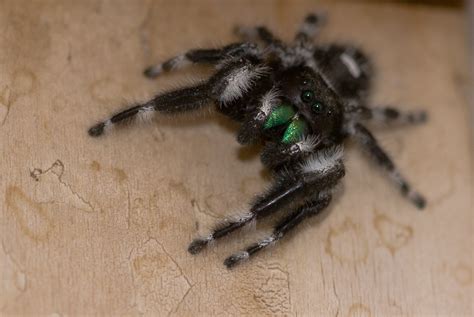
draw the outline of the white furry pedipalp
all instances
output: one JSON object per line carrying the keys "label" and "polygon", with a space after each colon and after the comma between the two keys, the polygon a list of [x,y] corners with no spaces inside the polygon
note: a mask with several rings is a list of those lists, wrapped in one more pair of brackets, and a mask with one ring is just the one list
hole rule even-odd
{"label": "white furry pedipalp", "polygon": [[273,108],[279,101],[280,92],[277,88],[273,88],[265,94],[262,98],[261,101],[262,105],[260,109],[265,115],[266,116],[268,116]]}

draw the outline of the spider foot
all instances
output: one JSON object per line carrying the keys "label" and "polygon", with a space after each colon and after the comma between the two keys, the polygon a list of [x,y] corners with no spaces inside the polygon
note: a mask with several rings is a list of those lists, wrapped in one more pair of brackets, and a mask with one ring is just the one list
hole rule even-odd
{"label": "spider foot", "polygon": [[230,256],[224,261],[224,265],[229,269],[233,268],[233,267],[242,262],[248,259],[250,255],[249,254],[247,251],[241,251]]}
{"label": "spider foot", "polygon": [[156,78],[162,73],[162,69],[161,65],[153,65],[155,66],[150,66],[145,69],[143,73],[146,78],[152,79]]}
{"label": "spider foot", "polygon": [[192,241],[188,247],[188,252],[194,255],[200,253],[209,243],[213,238],[212,239],[212,235],[209,236],[204,238],[197,238]]}

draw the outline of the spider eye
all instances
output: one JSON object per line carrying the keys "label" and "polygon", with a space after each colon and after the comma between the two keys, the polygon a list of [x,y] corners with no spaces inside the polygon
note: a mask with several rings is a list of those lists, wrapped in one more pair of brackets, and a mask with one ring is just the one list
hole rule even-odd
{"label": "spider eye", "polygon": [[323,103],[319,102],[315,102],[312,106],[312,110],[313,109],[315,113],[320,114],[324,112],[325,111],[325,107]]}
{"label": "spider eye", "polygon": [[311,90],[304,90],[301,95],[301,99],[306,103],[313,101],[315,93]]}

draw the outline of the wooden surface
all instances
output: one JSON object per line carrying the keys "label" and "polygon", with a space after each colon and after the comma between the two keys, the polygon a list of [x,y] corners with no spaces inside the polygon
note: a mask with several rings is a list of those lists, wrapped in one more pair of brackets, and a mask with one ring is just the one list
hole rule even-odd
{"label": "wooden surface", "polygon": [[[473,290],[472,155],[470,148],[467,102],[468,91],[464,17],[461,11],[392,5],[316,5],[312,2],[195,1],[25,1],[4,0],[0,2],[0,308],[1,315],[35,315],[60,316],[83,315],[282,315],[367,316],[472,315]],[[194,258],[185,251],[190,240],[213,223],[245,205],[267,182],[255,149],[241,149],[234,140],[234,125],[215,115],[157,120],[154,124],[121,129],[101,139],[90,139],[85,132],[90,125],[128,102],[146,99],[158,91],[187,81],[190,76],[206,74],[196,68],[150,81],[140,75],[145,66],[190,48],[220,45],[235,40],[230,31],[235,24],[265,23],[285,39],[290,39],[302,16],[315,9],[327,9],[330,20],[320,40],[350,42],[361,45],[372,57],[378,69],[373,102],[399,104],[402,109],[426,108],[431,116],[428,125],[401,129],[379,129],[377,135],[406,175],[428,199],[428,208],[421,213],[403,199],[378,169],[374,168],[354,145],[347,146],[347,173],[341,195],[333,204],[327,217],[309,221],[281,244],[232,271],[225,270],[222,259],[254,239],[259,233],[237,234]],[[256,226],[259,232],[267,230],[271,221]]]}

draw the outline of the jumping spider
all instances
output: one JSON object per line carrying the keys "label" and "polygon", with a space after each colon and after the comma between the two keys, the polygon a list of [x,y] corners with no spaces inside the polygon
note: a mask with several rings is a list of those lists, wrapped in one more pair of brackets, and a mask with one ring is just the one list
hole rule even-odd
{"label": "jumping spider", "polygon": [[163,93],[144,103],[136,105],[114,115],[89,129],[90,136],[96,137],[102,135],[106,129],[132,118],[148,118],[157,112],[172,114],[200,109],[213,102],[218,111],[241,123],[237,138],[238,142],[243,145],[259,142],[264,144],[261,156],[262,163],[273,172],[274,181],[270,188],[255,199],[246,213],[231,218],[216,226],[208,236],[197,238],[189,245],[188,252],[196,255],[212,241],[223,237],[256,219],[265,217],[282,209],[286,209],[286,215],[274,228],[273,233],[266,238],[227,258],[224,263],[229,268],[246,259],[280,239],[305,219],[317,215],[329,205],[335,185],[341,180],[345,173],[343,161],[343,141],[349,137],[355,139],[376,163],[388,172],[389,177],[406,197],[420,209],[425,206],[425,199],[413,189],[398,170],[389,156],[362,122],[370,120],[386,123],[420,123],[426,120],[425,112],[404,113],[392,107],[367,107],[367,99],[372,73],[372,67],[366,55],[358,49],[349,45],[314,45],[311,40],[319,30],[324,20],[322,14],[310,14],[304,20],[292,43],[288,45],[279,40],[265,27],[247,28],[241,27],[235,29],[245,42],[231,44],[218,49],[195,49],[172,58],[161,64],[147,68],[143,74],[150,78],[193,64],[206,64],[214,66],[215,72],[208,80],[197,84]]}

